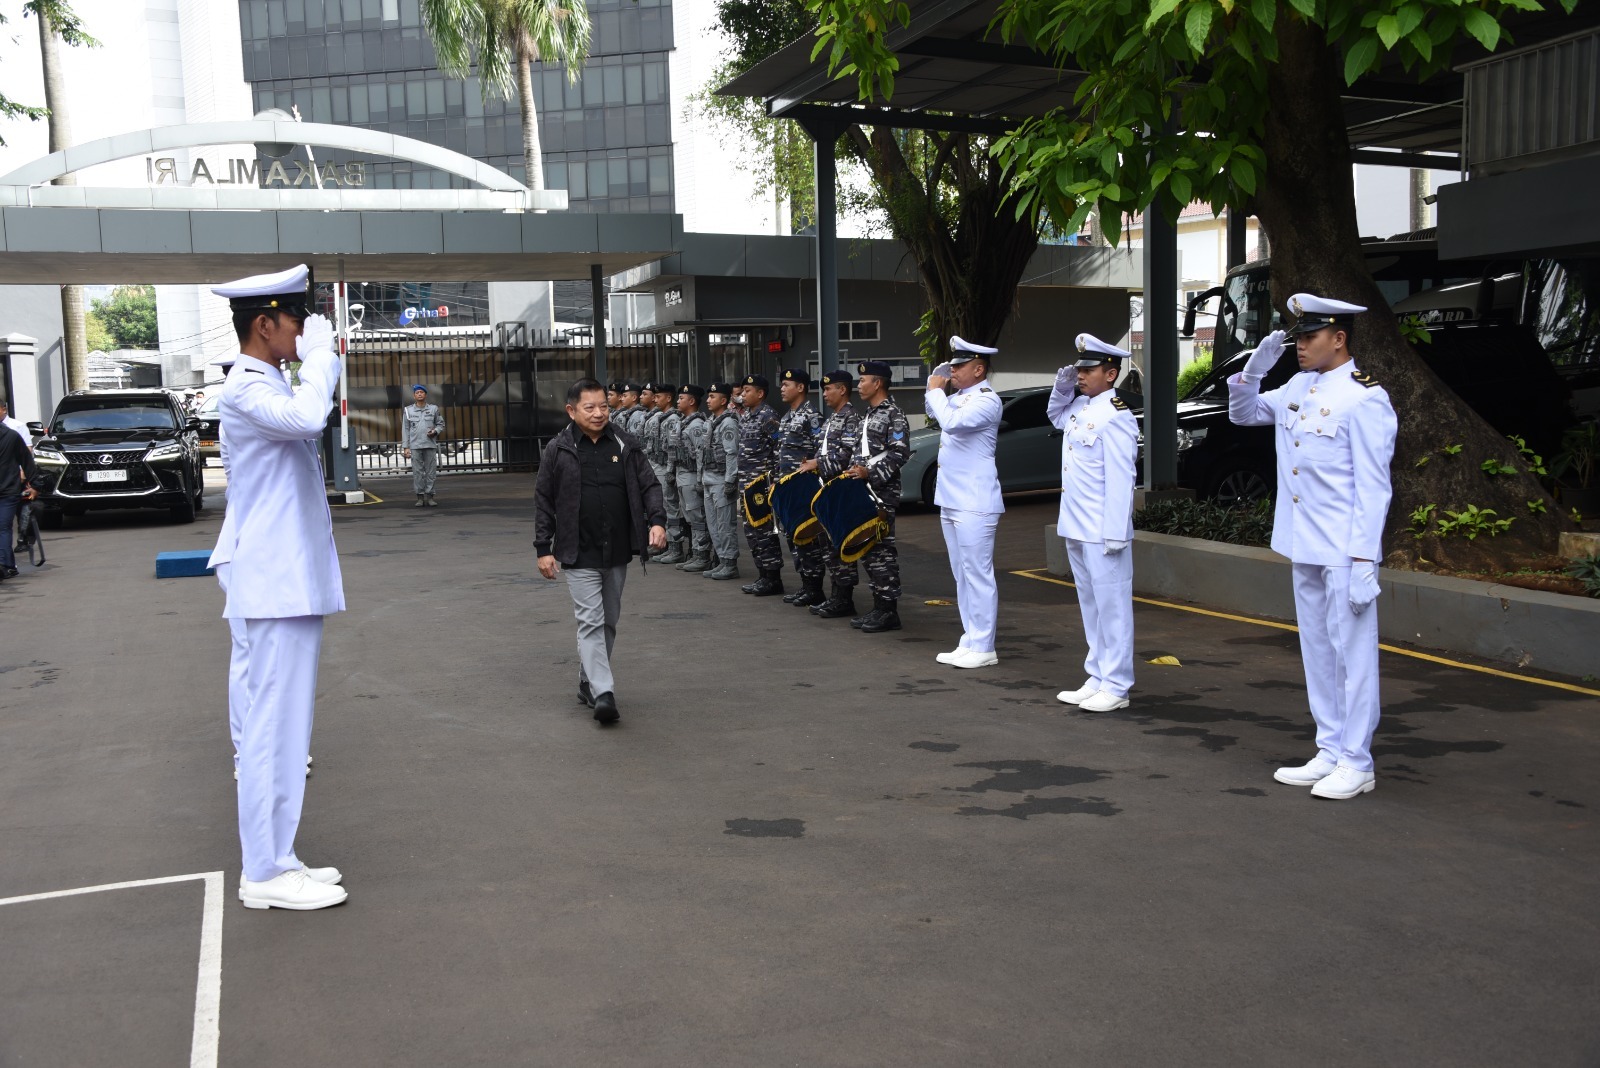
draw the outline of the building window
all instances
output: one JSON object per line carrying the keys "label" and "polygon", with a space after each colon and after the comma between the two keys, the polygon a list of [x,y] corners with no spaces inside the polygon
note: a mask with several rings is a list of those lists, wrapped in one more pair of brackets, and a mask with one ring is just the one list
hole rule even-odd
{"label": "building window", "polygon": [[869,321],[841,321],[838,325],[838,340],[843,341],[879,341],[879,321],[871,320]]}

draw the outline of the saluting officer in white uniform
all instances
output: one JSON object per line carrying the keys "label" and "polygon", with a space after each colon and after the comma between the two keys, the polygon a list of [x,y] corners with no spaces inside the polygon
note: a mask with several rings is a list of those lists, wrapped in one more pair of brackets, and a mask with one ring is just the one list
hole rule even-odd
{"label": "saluting officer in white uniform", "polygon": [[[244,279],[212,290],[231,302],[241,352],[224,385],[218,411],[228,447],[229,505],[211,561],[226,595],[225,618],[243,621],[245,633],[245,707],[239,711],[238,810],[243,866],[239,897],[250,908],[316,909],[345,901],[337,868],[307,868],[295,854],[294,841],[301,813],[324,616],[345,609],[341,578],[317,445],[327,421],[340,368],[332,328],[324,316],[310,314],[311,283],[304,265],[280,273]],[[282,366],[300,359],[300,390],[291,390]]]}
{"label": "saluting officer in white uniform", "polygon": [[1051,424],[1063,431],[1062,462],[1062,496],[1057,531],[1065,540],[1080,605],[1088,651],[1085,662],[1086,681],[1079,688],[1057,694],[1059,700],[1091,713],[1126,708],[1133,680],[1132,505],[1139,428],[1136,418],[1112,388],[1129,353],[1084,332],[1075,339],[1081,359],[1059,371],[1046,411]]}
{"label": "saluting officer in white uniform", "polygon": [[[956,584],[963,634],[955,650],[937,655],[937,661],[964,669],[996,665],[995,638],[998,598],[993,562],[994,542],[1000,515],[1005,512],[994,458],[1003,403],[988,383],[990,360],[999,350],[953,336],[950,340],[951,360],[935,369],[928,381],[925,410],[941,429],[935,503],[939,507],[946,546]],[[948,382],[958,390],[948,397],[943,391]]]}
{"label": "saluting officer in white uniform", "polygon": [[1386,391],[1354,364],[1350,343],[1355,315],[1366,308],[1301,292],[1290,299],[1300,372],[1278,389],[1261,395],[1258,384],[1280,358],[1286,335],[1282,330],[1268,335],[1229,384],[1229,418],[1238,425],[1275,425],[1278,489],[1271,548],[1293,562],[1293,585],[1310,709],[1317,728],[1317,755],[1304,766],[1278,768],[1274,778],[1289,785],[1309,786],[1318,798],[1348,799],[1375,788],[1370,745],[1381,713],[1378,680],[1377,566],[1391,494],[1390,469],[1398,423]]}

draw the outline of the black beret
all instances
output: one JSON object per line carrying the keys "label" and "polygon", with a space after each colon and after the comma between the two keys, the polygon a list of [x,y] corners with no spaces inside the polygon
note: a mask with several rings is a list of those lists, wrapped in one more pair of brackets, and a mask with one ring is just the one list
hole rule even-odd
{"label": "black beret", "polygon": [[751,374],[746,376],[743,385],[750,386],[766,391],[769,389],[769,384],[763,375],[756,374]]}
{"label": "black beret", "polygon": [[866,361],[858,364],[856,372],[860,375],[872,375],[882,378],[887,382],[893,379],[893,371],[890,365],[881,361]]}
{"label": "black beret", "polygon": [[821,384],[825,386],[833,384],[842,384],[848,387],[852,385],[853,381],[851,374],[847,371],[841,369],[825,373],[821,379]]}
{"label": "black beret", "polygon": [[734,387],[730,384],[725,382],[713,382],[707,388],[707,394],[714,393],[731,398]]}
{"label": "black beret", "polygon": [[621,381],[619,388],[619,392],[627,393],[628,392],[640,392],[640,384],[630,379]]}
{"label": "black beret", "polygon": [[808,372],[802,369],[797,369],[791,368],[783,371],[780,377],[782,381],[799,383],[804,386],[809,386],[811,382]]}
{"label": "black beret", "polygon": [[644,384],[643,391],[648,391],[656,393],[676,393],[676,388],[675,384],[660,382],[654,382]]}
{"label": "black beret", "polygon": [[679,395],[687,394],[693,396],[698,401],[704,398],[706,391],[703,387],[692,384],[684,384],[678,391]]}
{"label": "black beret", "polygon": [[623,383],[620,381],[613,381],[607,384],[606,389],[610,392],[614,392],[619,393],[623,391]]}

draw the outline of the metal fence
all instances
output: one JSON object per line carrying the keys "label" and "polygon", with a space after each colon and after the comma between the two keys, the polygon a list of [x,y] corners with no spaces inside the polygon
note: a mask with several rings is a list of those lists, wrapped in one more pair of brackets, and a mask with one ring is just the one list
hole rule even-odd
{"label": "metal fence", "polygon": [[[401,442],[401,410],[413,401],[413,385],[426,386],[429,401],[440,406],[446,424],[440,440],[439,468],[442,473],[531,469],[545,442],[565,425],[565,393],[572,382],[593,372],[593,351],[515,322],[494,327],[434,332],[360,332],[352,336],[347,361],[350,423],[356,442],[358,472],[367,475],[399,475],[410,471]],[[651,345],[627,345],[619,333],[607,348],[607,375],[612,378],[649,378],[656,359]]]}

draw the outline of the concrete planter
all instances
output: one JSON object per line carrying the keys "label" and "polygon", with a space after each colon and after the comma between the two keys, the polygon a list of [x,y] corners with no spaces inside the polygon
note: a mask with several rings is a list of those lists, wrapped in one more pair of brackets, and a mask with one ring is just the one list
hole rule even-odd
{"label": "concrete planter", "polygon": [[[1377,603],[1381,638],[1575,676],[1600,675],[1600,601],[1451,577],[1380,569],[1379,578],[1383,591]],[[1294,611],[1289,562],[1269,550],[1137,531],[1132,545],[1135,594],[1158,599],[1190,602],[1223,611],[1293,622]],[[1065,548],[1051,524],[1045,528],[1047,569],[1056,574],[1068,575]]]}

